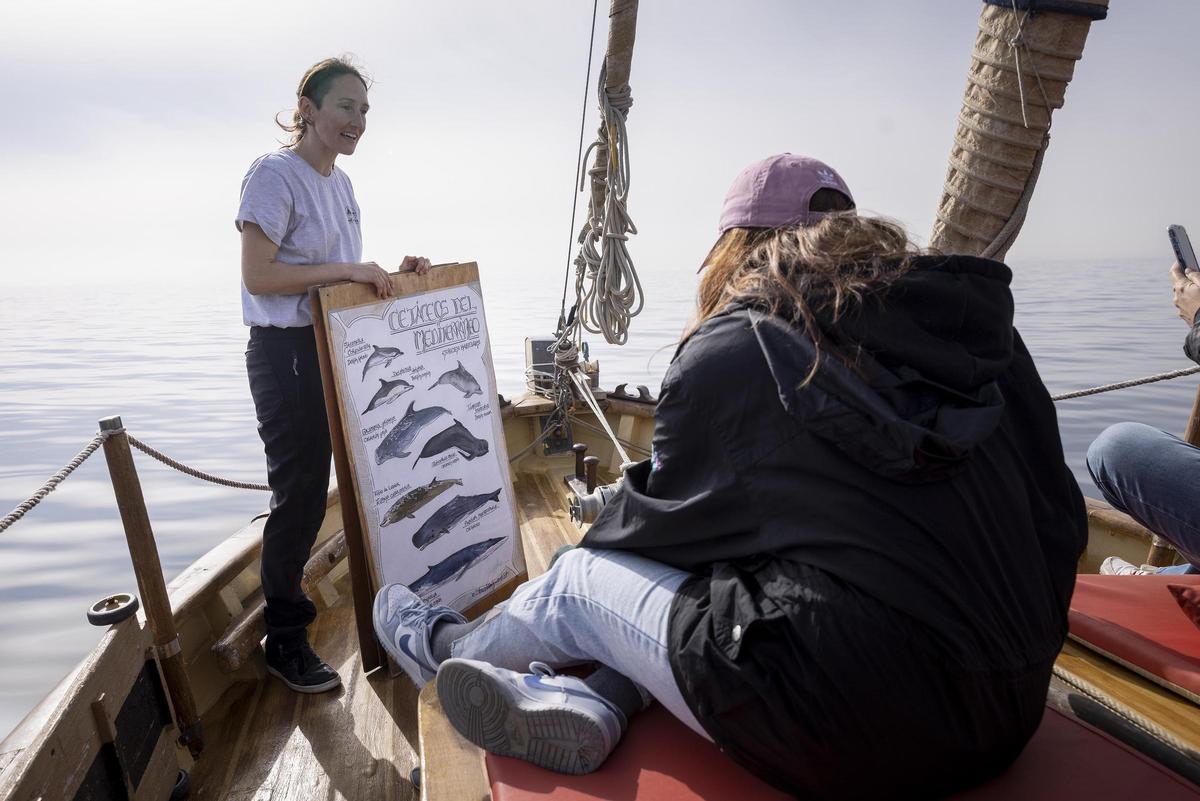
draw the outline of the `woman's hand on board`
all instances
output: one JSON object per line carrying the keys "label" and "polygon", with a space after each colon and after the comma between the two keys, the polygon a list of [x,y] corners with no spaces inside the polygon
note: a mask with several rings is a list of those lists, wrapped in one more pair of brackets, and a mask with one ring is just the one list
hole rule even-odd
{"label": "woman's hand on board", "polygon": [[418,275],[424,275],[430,270],[432,265],[428,258],[420,256],[405,256],[399,268],[399,272],[414,272]]}
{"label": "woman's hand on board", "polygon": [[1194,272],[1185,272],[1179,263],[1175,263],[1171,269],[1171,273],[1173,284],[1173,300],[1180,317],[1189,325],[1193,325],[1198,311],[1200,311],[1200,275]]}
{"label": "woman's hand on board", "polygon": [[390,279],[388,273],[375,262],[350,264],[349,280],[357,283],[372,284],[375,288],[378,296],[382,298],[391,297],[393,293]]}

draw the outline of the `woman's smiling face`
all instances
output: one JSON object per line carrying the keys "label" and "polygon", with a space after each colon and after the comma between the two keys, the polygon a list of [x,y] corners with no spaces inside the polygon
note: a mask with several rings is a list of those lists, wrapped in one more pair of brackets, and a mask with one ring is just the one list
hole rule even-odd
{"label": "woman's smiling face", "polygon": [[367,90],[362,81],[354,75],[341,75],[332,81],[319,106],[307,98],[302,98],[301,112],[310,121],[305,136],[315,136],[324,147],[339,155],[352,155],[366,128],[366,115],[369,109]]}

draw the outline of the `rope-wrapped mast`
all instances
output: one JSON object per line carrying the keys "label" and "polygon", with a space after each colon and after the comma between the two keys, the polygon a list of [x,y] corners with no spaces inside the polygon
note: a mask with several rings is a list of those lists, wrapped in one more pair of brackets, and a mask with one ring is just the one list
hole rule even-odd
{"label": "rope-wrapped mast", "polygon": [[629,235],[638,232],[626,209],[630,180],[630,167],[626,120],[632,101],[629,79],[636,30],[637,0],[611,0],[610,25],[605,61],[598,86],[600,121],[597,137],[588,150],[594,152],[594,161],[588,172],[590,183],[588,218],[579,234],[580,251],[576,261],[576,318],[573,325],[575,338],[584,330],[602,334],[608,343],[625,344],[630,320],[641,311],[643,303],[641,286],[626,245]]}
{"label": "rope-wrapped mast", "polygon": [[929,246],[946,253],[978,255],[1002,259],[1021,229],[1048,144],[1052,111],[1063,106],[1067,86],[1082,55],[1091,22],[1105,18],[1109,0],[984,0],[979,26],[943,192]]}
{"label": "rope-wrapped mast", "polygon": [[[632,56],[636,30],[638,0],[612,0],[609,15],[610,23],[605,61],[604,91],[612,95],[628,95]],[[595,212],[603,212],[609,162],[609,147],[596,147],[593,166],[589,171],[591,182],[590,208]],[[609,142],[606,120],[601,119],[599,136]]]}

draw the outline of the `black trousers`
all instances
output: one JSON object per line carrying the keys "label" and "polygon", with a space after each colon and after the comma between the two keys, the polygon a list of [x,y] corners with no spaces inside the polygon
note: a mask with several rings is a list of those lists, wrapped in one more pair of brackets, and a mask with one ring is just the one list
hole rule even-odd
{"label": "black trousers", "polygon": [[315,605],[301,589],[302,574],[325,514],[331,455],[331,444],[313,328],[252,327],[246,353],[247,370],[258,423],[258,430],[265,449],[268,483],[272,490],[270,513],[264,527],[261,566],[261,580],[266,602],[266,622],[269,640],[281,641],[300,637],[316,615]]}

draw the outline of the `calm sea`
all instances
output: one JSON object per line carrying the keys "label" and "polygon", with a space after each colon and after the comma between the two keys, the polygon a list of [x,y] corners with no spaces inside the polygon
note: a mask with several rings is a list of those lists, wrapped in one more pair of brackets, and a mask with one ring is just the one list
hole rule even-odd
{"label": "calm sea", "polygon": [[[0,419],[0,514],[22,501],[90,441],[101,417],[119,413],[132,434],[181,461],[220,475],[246,481],[263,481],[262,456],[243,367],[244,333],[235,285],[224,282],[102,290],[85,286],[50,291],[40,286],[6,286],[0,325],[3,376]],[[93,645],[100,633],[86,623],[85,608],[108,592],[136,589],[102,454],[96,454],[53,494],[0,538],[0,735],[6,733]],[[1188,366],[1180,348],[1185,329],[1173,308],[1163,260],[1014,264],[1017,322],[1052,394]],[[266,508],[266,494],[214,487],[166,469],[138,453],[136,459],[167,580]],[[1198,379],[1188,378],[1058,404],[1059,419],[1067,457],[1086,493],[1095,495],[1082,463],[1087,445],[1107,424],[1133,418],[1179,433],[1186,423]],[[634,321],[631,345],[620,348],[592,344],[606,388],[625,381],[657,388],[692,306],[694,282],[648,276],[646,312]],[[523,391],[523,337],[547,333],[556,319],[561,285],[535,289],[487,277],[483,283],[500,391],[509,397]]]}

